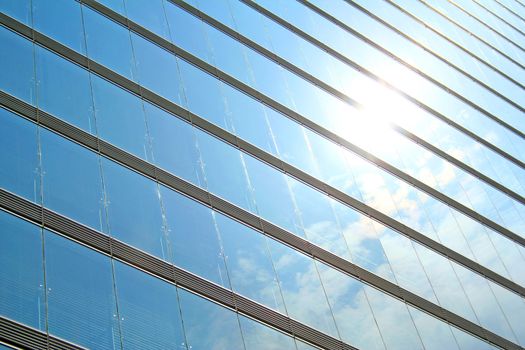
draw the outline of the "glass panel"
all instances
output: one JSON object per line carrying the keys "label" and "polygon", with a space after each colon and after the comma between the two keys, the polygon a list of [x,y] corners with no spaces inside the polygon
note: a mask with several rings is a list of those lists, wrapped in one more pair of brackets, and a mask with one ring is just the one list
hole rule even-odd
{"label": "glass panel", "polygon": [[103,232],[107,232],[103,196],[102,179],[100,173],[100,165],[98,156],[94,153],[49,131],[42,129],[40,134],[42,158],[43,202],[45,207],[50,209]]}
{"label": "glass panel", "polygon": [[163,0],[125,0],[125,6],[128,17],[137,23],[158,35],[170,41],[169,29],[164,12]]}
{"label": "glass panel", "polygon": [[28,26],[31,26],[31,0],[20,0],[16,1],[8,0],[0,0],[0,8],[1,12],[6,14],[23,23]]}
{"label": "glass panel", "polygon": [[244,346],[237,316],[234,312],[220,306],[179,288],[180,305],[182,310],[182,315],[188,348],[196,350],[201,349],[214,349],[219,350],[240,349],[244,349]]}
{"label": "glass panel", "polygon": [[188,181],[201,187],[206,187],[201,167],[199,154],[193,129],[191,125],[168,113],[148,103],[144,103],[154,162],[158,166]]}
{"label": "glass panel", "polygon": [[181,104],[183,92],[177,67],[177,61],[174,55],[149,41],[131,32],[132,42],[135,56],[138,81],[145,87],[177,104]]}
{"label": "glass panel", "polygon": [[167,224],[168,236],[172,251],[174,264],[207,279],[223,286],[229,287],[229,282],[212,214],[211,209],[165,187],[161,186],[160,190]]}
{"label": "glass panel", "polygon": [[36,58],[38,107],[90,133],[95,134],[95,129],[92,101],[89,77],[89,73],[85,70],[58,56],[40,47],[36,47]]}
{"label": "glass panel", "polygon": [[232,125],[233,132],[244,140],[253,144],[267,152],[277,156],[277,151],[269,125],[263,107],[259,102],[240,91],[226,84],[222,84],[222,89],[227,105],[227,112]]}
{"label": "glass panel", "polygon": [[388,349],[424,349],[411,317],[404,303],[385,294],[374,288],[364,285],[366,293],[384,342]]}
{"label": "glass panel", "polygon": [[118,306],[123,349],[186,349],[177,295],[177,291],[175,286],[154,277],[115,260],[114,264]]}
{"label": "glass panel", "polygon": [[268,242],[269,248],[280,283],[285,303],[289,316],[334,337],[339,338],[332,313],[315,265],[312,259],[286,246],[269,238]]}
{"label": "glass panel", "polygon": [[168,260],[168,250],[163,225],[158,189],[156,183],[103,157],[102,160],[103,175],[106,192],[109,228],[111,236],[124,242],[165,260]]}
{"label": "glass panel", "polygon": [[204,26],[201,20],[166,0],[164,4],[170,30],[172,34],[173,43],[178,46],[196,56],[207,62],[210,62],[210,54],[204,30]]}
{"label": "glass panel", "polygon": [[253,86],[253,79],[248,68],[248,63],[244,53],[246,49],[237,41],[231,37],[208,25],[205,28],[212,47],[213,56],[213,60],[217,68],[231,75],[246,84]]}
{"label": "glass panel", "polygon": [[227,130],[228,123],[225,111],[225,103],[220,88],[220,82],[210,75],[183,60],[179,60],[179,65],[184,85],[184,89],[187,100],[188,109],[192,112],[213,123]]}
{"label": "glass panel", "polygon": [[124,16],[125,16],[125,8],[123,0],[98,0],[96,1],[118,13]]}
{"label": "glass panel", "polygon": [[45,331],[45,307],[43,261],[41,232],[40,228],[5,212],[0,210],[0,315],[35,328]]}
{"label": "glass panel", "polygon": [[277,350],[284,349],[296,350],[294,340],[290,337],[282,333],[272,329],[244,316],[239,316],[240,324],[246,348],[246,350]]}
{"label": "glass panel", "polygon": [[287,182],[286,175],[274,168],[248,155],[244,155],[245,162],[257,207],[257,211],[261,217],[299,236],[305,237],[295,209],[294,201]]}
{"label": "glass panel", "polygon": [[249,211],[254,212],[252,196],[247,178],[244,164],[240,151],[202,131],[195,129],[202,160],[208,188],[209,191]]}
{"label": "glass panel", "polygon": [[219,213],[214,214],[218,228],[231,283],[234,291],[284,314],[286,313],[280,289],[271,259],[267,247],[266,239],[264,235],[251,229],[244,225]]}
{"label": "glass panel", "polygon": [[130,35],[129,30],[118,24],[85,6],[84,5],[83,10],[84,23],[86,32],[87,50],[88,57],[102,64],[129,79],[137,81]]}
{"label": "glass panel", "polygon": [[454,349],[459,350],[459,349],[450,327],[447,323],[441,321],[432,316],[413,307],[409,306],[409,311],[420,335],[423,343],[426,350],[435,350],[448,349],[452,350]]}
{"label": "glass panel", "polygon": [[44,34],[65,45],[82,54],[86,54],[85,46],[83,25],[82,21],[81,4],[75,1],[65,0],[55,0],[51,2],[44,0],[32,0],[32,5],[33,25],[34,29]]}
{"label": "glass panel", "polygon": [[343,341],[360,349],[385,349],[366,296],[362,283],[353,278],[323,264],[319,263],[317,265],[326,293],[334,314],[335,319]]}
{"label": "glass panel", "polygon": [[141,158],[146,160],[150,159],[149,143],[147,137],[145,118],[141,99],[135,95],[131,94],[103,79],[93,75],[92,80],[97,129],[99,137]]}
{"label": "glass panel", "polygon": [[341,233],[341,229],[337,221],[333,211],[330,199],[324,194],[292,178],[288,177],[288,181],[292,190],[306,237],[315,244],[327,250],[348,260],[350,260],[348,249]]}
{"label": "glass panel", "polygon": [[[0,46],[11,48],[8,50],[3,50],[0,56],[0,70],[2,78],[0,81],[0,89],[30,104],[36,104],[35,95],[34,62],[34,53],[33,44],[25,39],[2,26],[0,29]],[[11,3],[18,3],[17,1],[13,1],[7,0]]]}
{"label": "glass panel", "polygon": [[37,139],[37,129],[36,125],[0,107],[0,165],[0,187],[34,202],[41,203],[41,191],[40,172]]}
{"label": "glass panel", "polygon": [[120,339],[113,286],[112,270],[109,258],[85,247],[45,230],[45,263],[48,309],[48,329],[49,333],[88,348],[109,349],[115,349],[120,348]]}

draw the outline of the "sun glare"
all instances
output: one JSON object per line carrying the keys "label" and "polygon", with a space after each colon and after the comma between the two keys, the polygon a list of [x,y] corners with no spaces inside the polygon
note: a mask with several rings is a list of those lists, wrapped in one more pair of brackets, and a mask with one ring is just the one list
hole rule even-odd
{"label": "sun glare", "polygon": [[[357,93],[352,96],[361,105],[356,108],[357,112],[349,121],[349,126],[345,129],[346,137],[352,142],[366,149],[380,149],[384,150],[393,146],[397,135],[391,128],[391,124],[396,124],[405,125],[413,123],[417,117],[417,107],[404,98],[398,93],[376,81],[369,79],[364,79],[359,82],[353,82],[358,84],[359,88]],[[403,85],[410,84],[417,85],[417,81],[413,81],[409,82],[405,81]]]}

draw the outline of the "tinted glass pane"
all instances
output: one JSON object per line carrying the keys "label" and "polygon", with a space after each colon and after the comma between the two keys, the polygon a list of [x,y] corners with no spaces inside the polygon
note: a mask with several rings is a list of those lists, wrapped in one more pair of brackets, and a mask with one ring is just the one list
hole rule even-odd
{"label": "tinted glass pane", "polygon": [[353,278],[325,265],[321,264],[317,264],[321,278],[339,330],[342,340],[361,349],[385,349],[372,312],[369,305],[362,283]]}
{"label": "tinted glass pane", "polygon": [[160,36],[169,40],[169,32],[164,13],[162,0],[125,0],[126,11],[129,18]]}
{"label": "tinted glass pane", "polygon": [[187,342],[190,349],[215,349],[219,350],[238,349],[244,349],[243,342],[238,322],[237,315],[233,312],[209,301],[199,297],[184,290],[179,289],[180,302]]}
{"label": "tinted glass pane", "polygon": [[168,1],[165,1],[165,5],[166,13],[173,41],[174,44],[202,59],[207,62],[210,62],[210,57],[209,50],[204,30],[204,26],[201,20]]}
{"label": "tinted glass pane", "polygon": [[225,129],[227,128],[228,123],[225,111],[225,105],[221,90],[219,81],[210,75],[190,64],[182,60],[179,61],[182,78],[184,82],[184,89],[187,100],[188,109],[194,113]]}
{"label": "tinted glass pane", "polygon": [[120,345],[116,313],[111,264],[109,258],[94,251],[52,233],[45,231],[45,254],[49,333],[88,348],[99,349],[118,349]]}
{"label": "tinted glass pane", "polygon": [[149,153],[149,143],[147,137],[145,118],[141,99],[135,95],[129,93],[107,81],[97,76],[92,76],[95,111],[97,122],[97,129],[99,137],[139,157],[147,160],[150,158]]}
{"label": "tinted glass pane", "polygon": [[239,316],[242,333],[246,348],[246,350],[276,350],[285,349],[296,350],[294,340],[290,337],[273,329],[263,325],[247,317]]}
{"label": "tinted glass pane", "polygon": [[[0,70],[2,77],[0,80],[0,89],[17,97],[26,102],[33,104],[35,103],[34,57],[34,52],[32,43],[13,33],[2,26],[0,29],[0,42],[2,47],[9,47],[9,50],[3,50],[0,56]],[[18,3],[15,1],[8,1],[11,3]]]}
{"label": "tinted glass pane", "polygon": [[182,328],[179,305],[178,304],[176,287],[170,284],[122,263],[116,261],[114,263],[117,294],[123,349],[186,349]]}
{"label": "tinted glass pane", "polygon": [[122,15],[125,15],[125,11],[124,2],[123,0],[97,0],[97,1],[111,9],[116,12]]}
{"label": "tinted glass pane", "polygon": [[2,165],[0,168],[0,187],[34,202],[41,202],[40,185],[40,173],[37,140],[37,129],[36,125],[4,109],[0,109],[0,161]]}
{"label": "tinted glass pane", "polygon": [[91,92],[88,72],[72,63],[38,46],[36,52],[37,82],[38,104],[40,108],[90,133],[95,133]]}
{"label": "tinted glass pane", "polygon": [[338,337],[337,331],[329,304],[321,283],[317,269],[312,259],[280,243],[269,239],[269,248],[280,283],[286,306],[289,316],[297,320],[315,328],[332,336]]}
{"label": "tinted glass pane", "polygon": [[0,315],[41,330],[45,330],[45,311],[44,282],[41,231],[38,227],[0,210]]}
{"label": "tinted glass pane", "polygon": [[55,0],[51,2],[44,0],[32,0],[33,18],[33,25],[35,30],[39,31],[48,36],[80,53],[85,54],[85,49],[84,32],[82,22],[81,8],[80,3],[75,1],[63,0]]}
{"label": "tinted glass pane", "polygon": [[157,184],[150,180],[105,158],[102,158],[103,177],[106,191],[109,228],[111,236],[131,245],[168,261],[168,249],[165,237]]}
{"label": "tinted glass pane", "polygon": [[215,213],[216,222],[220,233],[220,237],[233,290],[240,294],[263,304],[282,313],[286,313],[279,285],[267,246],[266,238],[262,233],[255,231],[236,221],[218,213]]}
{"label": "tinted glass pane", "polygon": [[40,133],[43,177],[43,200],[44,206],[100,231],[105,231],[106,227],[102,183],[99,159],[96,154],[79,145],[65,139],[43,128]]}
{"label": "tinted glass pane", "polygon": [[104,65],[118,73],[132,80],[136,80],[133,53],[131,43],[130,34],[128,30],[98,13],[92,10],[87,7],[83,7],[84,24],[86,32],[87,50],[88,56],[92,59]]}
{"label": "tinted glass pane", "polygon": [[182,100],[182,87],[181,87],[176,58],[172,54],[147,40],[133,33],[131,34],[136,63],[138,80],[143,86],[168,99],[173,102],[180,104]]}
{"label": "tinted glass pane", "polygon": [[31,25],[31,0],[21,0],[17,1],[7,0],[0,0],[0,8],[2,12],[29,26]]}
{"label": "tinted glass pane", "polygon": [[366,285],[364,285],[365,290],[371,307],[374,313],[377,324],[381,333],[387,349],[423,349],[423,346],[408,311],[407,307],[404,303],[385,294],[384,293]]}
{"label": "tinted glass pane", "polygon": [[198,143],[201,154],[208,190],[213,193],[247,210],[253,210],[253,203],[243,162],[240,151],[213,137],[206,133],[196,129]]}
{"label": "tinted glass pane", "polygon": [[252,187],[257,208],[259,215],[269,221],[297,235],[304,236],[295,208],[294,202],[287,183],[286,176],[281,172],[249,156],[244,156],[245,162],[250,178],[250,183]]}
{"label": "tinted glass pane", "polygon": [[151,141],[154,163],[158,166],[184,179],[201,187],[205,187],[205,183],[195,136],[191,125],[168,113],[150,104],[144,103],[147,119],[148,129]]}
{"label": "tinted glass pane", "polygon": [[161,187],[161,195],[165,212],[168,230],[168,238],[172,248],[173,256],[173,260],[176,265],[214,282],[224,286],[229,286],[228,278],[226,272],[211,209],[196,202],[165,187]]}
{"label": "tinted glass pane", "polygon": [[277,155],[276,148],[267,118],[263,107],[259,102],[240,91],[226,84],[222,84],[222,89],[226,102],[228,115],[232,124],[232,128],[235,134],[241,138],[272,154]]}

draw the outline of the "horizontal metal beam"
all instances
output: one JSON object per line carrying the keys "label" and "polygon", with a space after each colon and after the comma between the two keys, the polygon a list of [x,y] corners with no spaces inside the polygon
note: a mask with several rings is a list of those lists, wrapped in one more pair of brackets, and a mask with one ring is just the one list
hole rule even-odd
{"label": "horizontal metal beam", "polygon": [[48,334],[44,332],[27,326],[7,318],[0,316],[0,341],[2,341],[9,345],[19,348],[31,350],[82,350],[84,348]]}

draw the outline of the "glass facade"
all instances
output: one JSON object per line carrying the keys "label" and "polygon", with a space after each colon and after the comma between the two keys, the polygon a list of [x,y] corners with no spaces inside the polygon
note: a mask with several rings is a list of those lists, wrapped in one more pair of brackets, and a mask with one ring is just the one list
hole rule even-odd
{"label": "glass facade", "polygon": [[0,275],[0,327],[0,348],[41,347],[20,342],[13,324],[36,337],[46,337],[46,348],[82,346],[91,349],[518,349],[525,346],[525,74],[525,6],[517,0],[411,2],[400,0],[284,0],[106,0],[88,1],[0,0]]}

